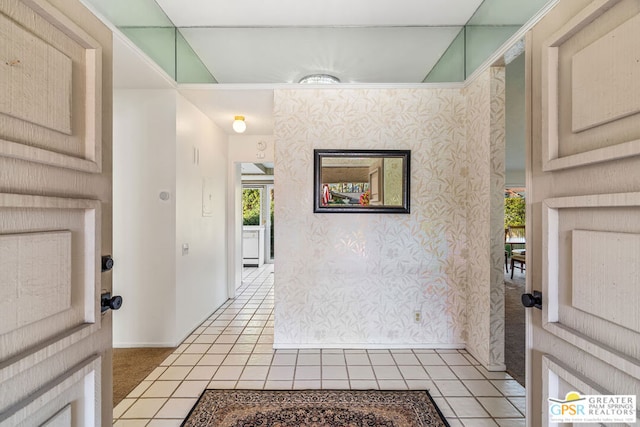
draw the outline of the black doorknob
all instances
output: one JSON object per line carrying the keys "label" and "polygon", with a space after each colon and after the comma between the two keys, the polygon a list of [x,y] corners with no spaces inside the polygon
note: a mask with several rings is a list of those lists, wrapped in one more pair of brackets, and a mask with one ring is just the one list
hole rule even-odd
{"label": "black doorknob", "polygon": [[522,294],[521,299],[523,305],[528,308],[533,307],[540,309],[542,308],[542,293],[539,291],[533,291],[533,294],[528,293]]}
{"label": "black doorknob", "polygon": [[110,293],[105,293],[101,295],[101,312],[107,311],[108,309],[117,310],[122,306],[123,300],[121,296],[114,296],[112,297]]}
{"label": "black doorknob", "polygon": [[102,258],[102,262],[101,271],[104,272],[109,271],[113,268],[114,264],[114,261],[111,255],[103,255]]}

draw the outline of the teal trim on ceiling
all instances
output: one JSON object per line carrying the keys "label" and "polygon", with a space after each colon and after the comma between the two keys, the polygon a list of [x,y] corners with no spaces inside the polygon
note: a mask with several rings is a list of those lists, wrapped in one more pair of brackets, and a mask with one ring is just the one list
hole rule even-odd
{"label": "teal trim on ceiling", "polygon": [[[115,25],[173,79],[178,83],[217,83],[216,79],[174,24],[154,0],[86,0]],[[442,55],[431,70],[426,70],[423,82],[463,82],[532,17],[542,9],[551,0],[484,0],[480,6]]]}

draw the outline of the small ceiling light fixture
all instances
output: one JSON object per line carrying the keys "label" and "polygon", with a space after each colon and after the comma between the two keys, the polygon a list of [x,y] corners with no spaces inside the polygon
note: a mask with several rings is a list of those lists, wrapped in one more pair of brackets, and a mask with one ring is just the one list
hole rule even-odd
{"label": "small ceiling light fixture", "polygon": [[340,83],[340,79],[334,76],[327,74],[313,74],[302,77],[299,81],[300,84],[333,84]]}
{"label": "small ceiling light fixture", "polygon": [[233,129],[236,133],[241,133],[245,132],[246,128],[245,117],[243,116],[235,116],[234,121],[232,125]]}

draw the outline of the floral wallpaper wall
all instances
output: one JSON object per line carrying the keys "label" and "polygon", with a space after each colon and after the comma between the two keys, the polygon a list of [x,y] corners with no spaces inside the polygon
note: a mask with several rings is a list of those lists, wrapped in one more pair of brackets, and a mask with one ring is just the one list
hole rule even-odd
{"label": "floral wallpaper wall", "polygon": [[[283,347],[465,347],[467,309],[466,299],[469,252],[467,244],[468,183],[469,175],[466,134],[465,98],[461,89],[287,89],[275,91],[274,107],[275,127],[275,240],[277,247],[277,261],[275,269],[275,346]],[[411,149],[411,214],[313,214],[313,152],[315,148]],[[421,321],[414,321],[415,311],[421,312]]]}
{"label": "floral wallpaper wall", "polygon": [[505,79],[504,68],[492,67],[465,88],[467,133],[468,141],[467,151],[469,170],[467,209],[468,244],[470,256],[468,262],[468,291],[469,303],[466,308],[467,322],[467,349],[485,366],[492,369],[504,369],[504,280],[502,270],[504,263],[504,228],[503,223],[504,207],[505,115]]}
{"label": "floral wallpaper wall", "polygon": [[490,161],[491,165],[490,174],[491,178],[490,187],[491,208],[490,229],[490,243],[491,247],[490,264],[491,271],[490,280],[490,335],[489,362],[486,366],[492,369],[501,370],[506,369],[504,364],[505,320],[504,277],[503,271],[505,258],[504,249],[505,236],[504,231],[504,193],[506,177],[505,157],[506,153],[506,71],[504,67],[493,67],[489,70],[491,82],[490,105],[491,112],[490,123]]}
{"label": "floral wallpaper wall", "polygon": [[488,107],[491,81],[489,73],[483,73],[465,89],[466,106],[467,114],[466,118],[468,141],[467,161],[469,165],[467,209],[469,213],[467,227],[469,231],[474,230],[467,240],[469,253],[474,255],[468,259],[467,270],[470,285],[468,292],[469,300],[475,302],[466,306],[467,324],[467,345],[470,352],[484,364],[488,363],[489,346],[490,304],[490,266],[487,261],[490,257],[489,234],[487,225],[490,221],[490,199],[488,195],[490,184],[489,142],[490,132],[490,110]]}

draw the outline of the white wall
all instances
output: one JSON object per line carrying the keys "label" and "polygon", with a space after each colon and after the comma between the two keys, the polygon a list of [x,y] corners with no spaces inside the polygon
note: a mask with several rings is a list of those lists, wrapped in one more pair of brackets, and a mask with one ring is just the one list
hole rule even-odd
{"label": "white wall", "polygon": [[[240,163],[251,163],[274,162],[274,148],[273,135],[230,135],[229,139],[228,152],[228,186],[227,207],[228,247],[229,261],[228,267],[229,275],[229,295],[233,296],[237,288],[241,285],[242,273],[242,189],[240,167]],[[257,146],[258,142],[265,142],[265,150],[259,150]]]}
{"label": "white wall", "polygon": [[[114,258],[114,293],[124,296],[124,305],[114,316],[113,347],[153,346],[175,346],[227,299],[226,212],[227,136],[174,89],[164,90],[115,90],[114,95]],[[202,217],[202,193],[203,177],[213,177],[214,192],[222,203],[214,203],[212,216]],[[159,200],[160,191],[169,191],[169,201]],[[199,164],[193,164],[194,147],[199,149]],[[189,243],[189,255],[182,256],[182,243]]]}
{"label": "white wall", "polygon": [[[176,158],[177,181],[176,186],[176,282],[177,326],[178,338],[181,339],[199,325],[205,317],[209,315],[227,299],[227,284],[226,211],[225,206],[227,182],[227,135],[211,122],[205,115],[179,94],[177,100],[177,119]],[[212,179],[214,196],[213,210],[211,216],[203,216],[203,178]],[[182,256],[182,246],[186,242],[189,246],[189,255]],[[198,154],[194,162],[194,148]]]}
{"label": "white wall", "polygon": [[[174,296],[175,282],[175,257],[174,252],[176,236],[174,230],[176,217],[175,198],[176,176],[175,156],[176,112],[176,96],[174,90],[115,90],[114,95],[113,142],[113,255],[115,262],[113,273],[113,292],[124,297],[123,307],[113,315],[114,347],[146,346],[150,345],[169,346],[175,344],[176,333]],[[170,192],[171,198],[167,201],[160,200],[159,193],[164,190]]]}
{"label": "white wall", "polygon": [[[273,135],[229,135],[229,163],[240,162],[251,163],[274,162],[274,150]],[[261,141],[265,142],[266,146],[264,150],[258,150],[257,143]],[[260,153],[264,153],[264,157],[259,157]]]}

